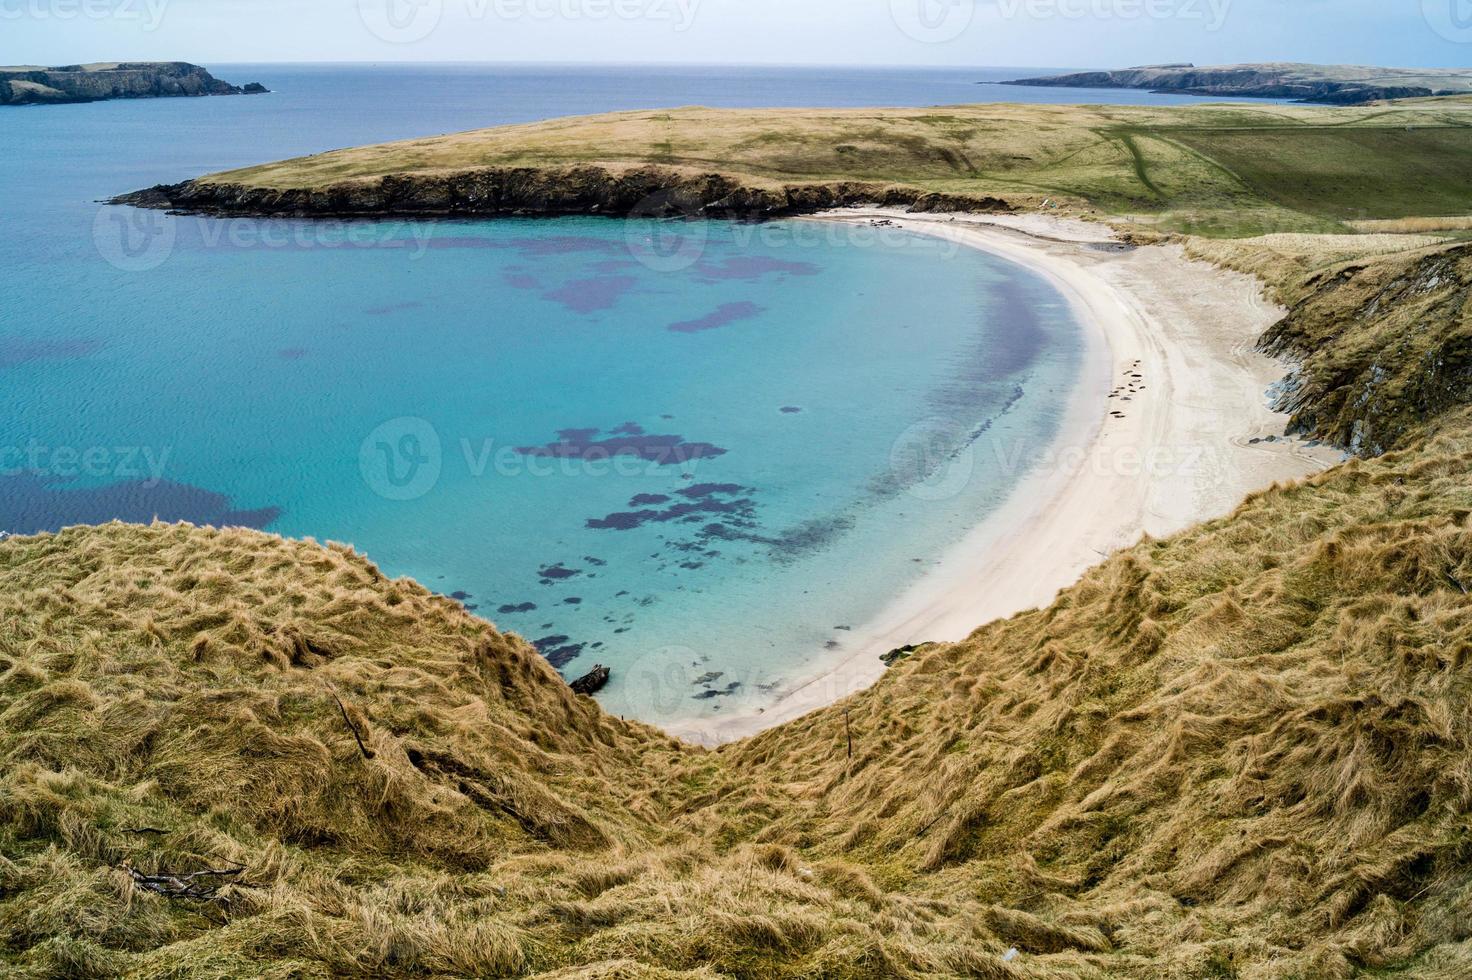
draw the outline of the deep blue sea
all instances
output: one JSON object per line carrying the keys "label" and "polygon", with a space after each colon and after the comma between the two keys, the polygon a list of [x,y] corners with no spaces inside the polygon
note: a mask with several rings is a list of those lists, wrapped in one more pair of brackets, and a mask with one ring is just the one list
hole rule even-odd
{"label": "deep blue sea", "polygon": [[[1101,101],[1101,93],[976,84],[1029,71],[215,65],[220,78],[266,83],[272,95],[0,110],[0,528],[18,534],[116,518],[241,525],[353,544],[394,575],[409,575],[534,641],[571,678],[602,662],[616,668],[604,705],[654,722],[761,700],[833,651],[1002,498],[1021,474],[995,461],[1050,440],[1079,367],[1079,335],[1065,304],[1046,282],[992,257],[889,231],[786,221],[763,226],[580,220],[353,224],[181,218],[101,206],[97,200],[162,181],[343,146],[571,114],[656,106],[924,105],[984,101]],[[1185,100],[1118,92],[1133,103]]]}

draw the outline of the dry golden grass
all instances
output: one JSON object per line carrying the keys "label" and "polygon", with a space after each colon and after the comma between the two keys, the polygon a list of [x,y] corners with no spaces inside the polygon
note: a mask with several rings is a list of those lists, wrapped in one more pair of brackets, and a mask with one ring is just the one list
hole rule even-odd
{"label": "dry golden grass", "polygon": [[1347,223],[1357,230],[1370,233],[1415,234],[1472,230],[1472,216],[1453,216],[1451,217],[1426,217],[1354,221]]}
{"label": "dry golden grass", "polygon": [[[352,553],[250,532],[115,525],[0,543],[0,962],[17,976],[954,976],[1319,977],[1390,967],[1452,977],[1472,969],[1465,924],[1472,913],[1472,599],[1472,420],[1460,415],[1432,443],[1254,496],[1230,517],[1114,556],[1046,609],[985,627],[965,642],[926,650],[847,703],[857,750],[846,758],[840,706],[714,753],[690,749],[575,698],[531,650],[411,583],[389,581]],[[186,869],[247,864],[227,913],[138,892],[120,867]],[[339,695],[373,756],[363,757],[332,696]]]}

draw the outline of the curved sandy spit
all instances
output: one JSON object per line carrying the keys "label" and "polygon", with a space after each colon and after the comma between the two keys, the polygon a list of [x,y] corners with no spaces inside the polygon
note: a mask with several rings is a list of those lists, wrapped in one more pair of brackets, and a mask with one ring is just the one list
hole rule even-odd
{"label": "curved sandy spit", "polygon": [[825,706],[872,685],[885,671],[879,655],[909,643],[961,640],[985,623],[1045,605],[1102,558],[1147,534],[1162,536],[1231,511],[1247,494],[1278,482],[1300,479],[1340,460],[1337,452],[1282,438],[1286,417],[1270,410],[1266,390],[1285,373],[1284,365],[1254,351],[1255,341],[1284,311],[1266,301],[1257,280],[1185,258],[1179,246],[1119,247],[1102,226],[1041,216],[928,216],[878,210],[847,210],[822,216],[822,220],[868,223],[884,219],[901,228],[993,253],[1046,276],[1070,302],[1087,334],[1084,372],[1051,455],[1028,474],[1004,503],[951,549],[926,577],[854,631],[841,657],[784,686],[774,700],[738,707],[723,716],[677,720],[661,725],[670,733],[708,746],[738,740]]}

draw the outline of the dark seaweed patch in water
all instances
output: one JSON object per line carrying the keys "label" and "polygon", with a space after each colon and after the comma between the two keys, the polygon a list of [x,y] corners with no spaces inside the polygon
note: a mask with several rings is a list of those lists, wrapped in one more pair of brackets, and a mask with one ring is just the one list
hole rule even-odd
{"label": "dark seaweed patch in water", "polygon": [[522,614],[534,611],[538,608],[537,604],[533,602],[526,602],[518,604],[506,604],[499,607],[497,611],[500,615]]}
{"label": "dark seaweed patch in water", "polygon": [[637,422],[626,422],[611,430],[611,433],[615,435],[622,435],[637,436],[645,434],[645,430]]}
{"label": "dark seaweed patch in water", "polygon": [[669,324],[667,329],[672,332],[693,333],[717,329],[742,320],[753,318],[763,312],[764,308],[750,301],[739,301],[723,304],[713,311],[699,318]]}
{"label": "dark seaweed patch in water", "polygon": [[72,360],[88,356],[96,352],[102,345],[96,340],[33,340],[11,337],[0,337],[0,370],[39,360]]}
{"label": "dark seaweed patch in water", "polygon": [[561,668],[582,654],[586,644],[581,643],[571,643],[569,637],[564,635],[553,635],[534,641],[533,645],[549,662],[555,668]]}
{"label": "dark seaweed patch in water", "polygon": [[638,281],[635,277],[622,275],[602,275],[572,281],[560,287],[542,293],[542,298],[556,302],[575,313],[586,314],[612,308],[622,297],[636,286]]}
{"label": "dark seaweed patch in water", "polygon": [[[771,561],[785,565],[826,547],[853,526],[853,520],[847,514],[820,518],[798,524],[775,535],[760,533],[753,489],[737,483],[697,483],[674,492],[676,496],[641,495],[632,499],[631,507],[644,500],[664,506],[650,506],[589,519],[585,527],[594,530],[630,531],[652,525],[692,526],[688,537],[663,539],[663,552],[689,556],[675,563],[683,570],[696,571],[723,553],[712,545],[716,541],[739,542],[764,547]],[[662,552],[655,552],[650,558],[661,558]]]}
{"label": "dark seaweed patch in water", "polygon": [[786,414],[797,414],[803,412],[802,408],[795,406],[783,406],[780,410],[781,413]]}
{"label": "dark seaweed patch in water", "polygon": [[594,428],[560,429],[557,441],[542,446],[518,447],[515,452],[526,456],[599,462],[618,456],[631,456],[659,465],[683,464],[691,461],[717,457],[725,454],[728,450],[707,442],[687,442],[681,435],[658,435],[643,433],[611,433],[606,439],[595,439],[600,430]]}
{"label": "dark seaweed patch in water", "polygon": [[712,282],[736,280],[755,281],[770,275],[792,275],[809,276],[818,274],[821,268],[810,262],[784,260],[761,256],[732,256],[717,262],[702,261],[691,270],[697,280],[708,283]]}
{"label": "dark seaweed patch in water", "polygon": [[629,507],[636,508],[666,503],[672,498],[662,494],[653,494],[646,493],[639,494],[632,498],[629,503]]}
{"label": "dark seaweed patch in water", "polygon": [[512,288],[525,290],[541,289],[541,282],[534,276],[524,272],[513,272],[509,271],[502,274],[503,283]]}
{"label": "dark seaweed patch in water", "polygon": [[717,689],[713,688],[705,690],[693,695],[693,699],[702,700],[710,700],[722,697],[728,697],[733,695],[740,691],[743,686],[741,682],[731,682],[723,689]]}
{"label": "dark seaweed patch in water", "polygon": [[581,569],[566,568],[561,562],[548,566],[544,566],[538,570],[538,577],[542,584],[548,584],[552,582],[567,580],[583,573]]}
{"label": "dark seaweed patch in water", "polygon": [[563,603],[567,605],[581,605],[583,601],[582,597],[571,596],[563,599]]}
{"label": "dark seaweed patch in water", "polygon": [[279,350],[277,353],[278,358],[282,360],[293,361],[303,359],[308,353],[307,348],[294,347]]}
{"label": "dark seaweed patch in water", "polygon": [[748,488],[734,483],[703,483],[691,485],[676,492],[680,495],[692,499],[703,499],[715,496],[728,496],[748,492]]}
{"label": "dark seaweed patch in water", "polygon": [[590,565],[596,567],[602,567],[608,565],[605,560],[592,556],[583,556],[583,560]]}
{"label": "dark seaweed patch in water", "polygon": [[199,525],[266,528],[277,520],[283,511],[275,506],[248,510],[234,509],[230,497],[198,487],[171,481],[129,480],[96,487],[72,487],[54,479],[26,473],[0,477],[0,529],[19,535],[59,530],[70,525],[105,523],[114,520],[137,523],[182,521]]}
{"label": "dark seaweed patch in water", "polygon": [[461,590],[452,592],[449,597],[462,602],[474,596],[470,593]]}
{"label": "dark seaweed patch in water", "polygon": [[[646,507],[642,509],[610,514],[602,518],[589,518],[585,527],[596,530],[631,530],[651,524],[663,524],[672,522],[697,523],[714,514],[728,515],[743,527],[754,523],[755,501],[748,495],[750,490],[737,484],[722,484],[704,483],[680,489],[675,493],[683,499],[662,507]],[[672,499],[661,495],[643,495],[633,498],[637,502],[646,497],[662,497],[657,503],[662,504]]]}
{"label": "dark seaweed patch in water", "polygon": [[810,553],[822,550],[853,527],[853,519],[845,514],[811,519],[772,536],[755,533],[751,522],[728,521],[708,524],[700,530],[699,540],[705,545],[717,540],[756,544],[766,546],[770,560],[778,564],[790,564]]}

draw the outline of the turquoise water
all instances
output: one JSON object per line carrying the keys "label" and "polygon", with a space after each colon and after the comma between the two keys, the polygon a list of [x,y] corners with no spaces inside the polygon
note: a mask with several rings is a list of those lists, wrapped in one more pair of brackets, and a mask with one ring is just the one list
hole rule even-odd
{"label": "turquoise water", "polygon": [[[602,662],[616,669],[604,705],[655,721],[755,703],[835,651],[1006,494],[1019,475],[1000,462],[1051,440],[1079,366],[1078,331],[1060,297],[1038,277],[984,254],[888,230],[818,224],[628,223],[603,220],[324,224],[181,218],[96,206],[95,199],[154,181],[330,145],[400,135],[415,122],[406,106],[371,114],[339,81],[346,107],[315,110],[290,96],[109,104],[6,112],[8,166],[0,174],[0,205],[9,214],[0,261],[0,528],[20,533],[118,517],[240,524],[354,544],[394,575],[409,575],[534,641],[571,678]],[[453,107],[439,106],[422,123],[452,123]],[[231,79],[276,81],[263,70]]]}

